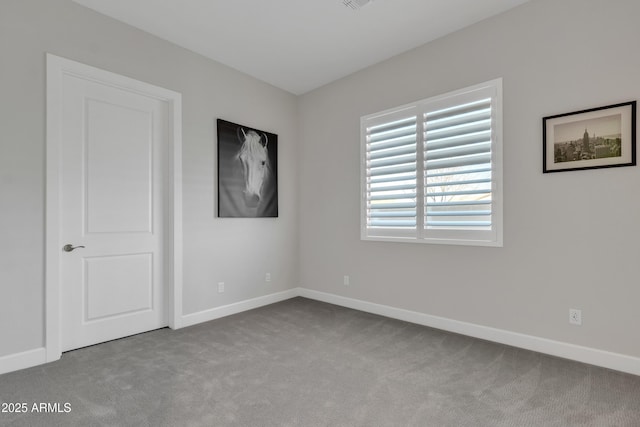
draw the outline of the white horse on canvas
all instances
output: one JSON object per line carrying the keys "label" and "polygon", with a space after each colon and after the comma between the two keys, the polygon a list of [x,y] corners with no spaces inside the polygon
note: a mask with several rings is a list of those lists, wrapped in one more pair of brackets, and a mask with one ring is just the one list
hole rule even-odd
{"label": "white horse on canvas", "polygon": [[267,135],[263,133],[262,136],[252,130],[246,131],[241,126],[238,130],[238,137],[242,145],[237,155],[238,160],[241,162],[244,175],[244,199],[245,203],[248,208],[256,208],[260,203],[265,185],[270,173],[270,167],[268,153],[268,140]]}

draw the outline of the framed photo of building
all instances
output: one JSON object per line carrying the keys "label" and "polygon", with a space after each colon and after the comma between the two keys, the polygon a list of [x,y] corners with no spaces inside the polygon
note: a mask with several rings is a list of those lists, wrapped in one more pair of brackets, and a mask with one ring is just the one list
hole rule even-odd
{"label": "framed photo of building", "polygon": [[636,165],[636,101],[624,103],[557,115],[543,118],[543,173]]}
{"label": "framed photo of building", "polygon": [[278,199],[277,166],[278,135],[219,119],[217,120],[218,156],[218,217],[225,218],[251,218],[278,217]]}

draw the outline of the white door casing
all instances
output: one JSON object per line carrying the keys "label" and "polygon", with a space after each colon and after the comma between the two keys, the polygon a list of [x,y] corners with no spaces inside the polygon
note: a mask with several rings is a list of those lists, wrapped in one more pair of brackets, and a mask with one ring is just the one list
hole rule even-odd
{"label": "white door casing", "polygon": [[[180,327],[182,291],[181,244],[181,181],[180,94],[115,74],[47,54],[47,156],[46,337],[47,361],[56,360],[63,351],[165,326]],[[66,244],[85,247],[66,252],[61,249]]]}

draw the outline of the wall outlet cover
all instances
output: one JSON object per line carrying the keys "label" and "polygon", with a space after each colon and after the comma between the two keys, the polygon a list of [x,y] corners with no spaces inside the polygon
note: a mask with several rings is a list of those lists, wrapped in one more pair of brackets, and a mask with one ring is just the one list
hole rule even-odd
{"label": "wall outlet cover", "polygon": [[569,323],[575,325],[582,325],[582,315],[581,310],[577,309],[570,309],[569,312]]}

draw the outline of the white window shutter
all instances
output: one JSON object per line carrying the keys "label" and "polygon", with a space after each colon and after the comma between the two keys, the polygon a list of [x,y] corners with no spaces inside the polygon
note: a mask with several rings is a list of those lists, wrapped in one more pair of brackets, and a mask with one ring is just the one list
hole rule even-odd
{"label": "white window shutter", "polygon": [[417,224],[417,121],[415,113],[405,111],[404,114],[394,114],[370,121],[365,128],[366,137],[365,154],[366,169],[365,180],[366,226],[371,235],[382,234],[380,235],[399,233],[404,236],[415,235]]}
{"label": "white window shutter", "polygon": [[491,97],[471,103],[424,113],[425,203],[425,228],[430,229],[449,229],[484,230],[491,229],[492,163],[491,155],[492,139],[492,114]]}
{"label": "white window shutter", "polygon": [[362,238],[366,240],[394,240],[452,244],[502,246],[502,146],[501,79],[361,118],[362,148]]}

